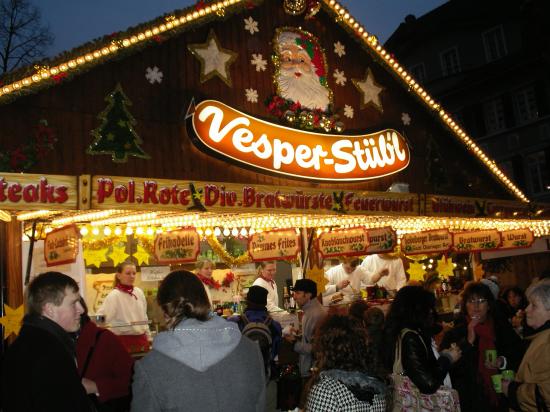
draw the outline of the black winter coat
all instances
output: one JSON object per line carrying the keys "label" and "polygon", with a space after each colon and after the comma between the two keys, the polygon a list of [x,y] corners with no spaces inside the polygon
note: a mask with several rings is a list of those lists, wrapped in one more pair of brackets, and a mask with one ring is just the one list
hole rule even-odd
{"label": "black winter coat", "polygon": [[402,342],[402,354],[401,359],[404,372],[418,388],[422,393],[429,394],[435,393],[439,387],[443,384],[443,381],[451,366],[451,361],[446,356],[442,356],[436,359],[431,346],[431,341],[422,336],[418,333],[408,332],[404,334]]}
{"label": "black winter coat", "polygon": [[47,323],[47,327],[43,328],[24,324],[18,337],[9,348],[2,362],[2,407],[4,412],[86,412],[91,411],[90,403],[77,371],[75,358],[71,353],[71,341],[67,333],[55,323],[45,318],[41,318],[40,323]]}
{"label": "black winter coat", "polygon": [[[488,398],[485,394],[480,374],[478,372],[478,338],[471,346],[467,340],[467,323],[466,318],[457,319],[455,327],[446,333],[440,345],[441,349],[449,348],[452,343],[457,343],[462,351],[462,356],[453,366],[450,372],[453,388],[458,390],[462,412],[469,412],[501,410],[507,410],[504,398],[500,397],[502,404],[498,409],[492,409]],[[505,356],[507,361],[506,369],[517,370],[525,351],[525,347],[521,339],[515,332],[509,322],[499,315],[494,321],[495,335],[495,344],[498,356]]]}

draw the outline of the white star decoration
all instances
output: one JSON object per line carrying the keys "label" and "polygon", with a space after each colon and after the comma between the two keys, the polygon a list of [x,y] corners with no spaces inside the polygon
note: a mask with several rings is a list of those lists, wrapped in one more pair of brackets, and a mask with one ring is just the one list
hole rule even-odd
{"label": "white star decoration", "polygon": [[354,117],[354,111],[353,107],[349,105],[345,105],[344,108],[344,116],[351,119]]}
{"label": "white star decoration", "polygon": [[347,78],[346,78],[343,70],[341,71],[337,69],[335,69],[335,71],[333,74],[336,84],[343,86],[345,86],[346,82],[347,82]]}
{"label": "white star decoration", "polygon": [[355,85],[361,94],[360,109],[366,108],[367,104],[372,104],[375,108],[381,112],[383,112],[383,108],[380,99],[380,94],[384,89],[379,85],[375,81],[371,70],[370,68],[366,70],[365,79],[361,80],[357,79],[352,79],[352,81]]}
{"label": "white star decoration", "polygon": [[409,114],[407,113],[402,113],[401,118],[403,124],[409,126],[411,122],[411,118]]}
{"label": "white star decoration", "polygon": [[253,103],[257,103],[258,99],[258,94],[257,90],[250,88],[246,89],[245,88],[245,93],[247,101]]}
{"label": "white star decoration", "polygon": [[231,79],[229,71],[229,67],[235,60],[238,54],[230,50],[221,48],[220,44],[213,30],[210,30],[207,41],[202,44],[192,44],[188,45],[189,51],[201,62],[201,67],[200,82],[203,83],[215,76],[217,76],[229,86],[231,87]]}
{"label": "white star decoration", "polygon": [[251,17],[247,18],[249,19],[244,19],[244,23],[245,23],[244,28],[247,32],[248,30],[252,36],[255,32],[259,32],[258,23]]}
{"label": "white star decoration", "polygon": [[153,68],[149,67],[146,68],[146,72],[145,77],[152,85],[156,82],[161,83],[163,78],[163,74],[156,65]]}
{"label": "white star decoration", "polygon": [[252,65],[256,66],[256,72],[265,71],[267,66],[267,61],[263,59],[263,58],[262,54],[252,54],[252,58],[250,62]]}
{"label": "white star decoration", "polygon": [[339,41],[338,40],[335,44],[334,42],[334,53],[341,57],[346,54],[345,50],[345,46]]}

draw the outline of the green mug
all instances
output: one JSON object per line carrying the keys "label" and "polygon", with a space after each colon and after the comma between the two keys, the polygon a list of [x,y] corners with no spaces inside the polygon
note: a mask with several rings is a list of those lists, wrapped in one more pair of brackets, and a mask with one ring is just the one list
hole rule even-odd
{"label": "green mug", "polygon": [[503,381],[504,380],[513,381],[515,376],[515,374],[513,370],[503,370],[501,373]]}
{"label": "green mug", "polygon": [[488,349],[486,350],[485,351],[485,361],[490,364],[493,365],[495,364],[497,356],[497,352],[496,349]]}
{"label": "green mug", "polygon": [[492,375],[491,378],[494,389],[496,393],[502,393],[502,375],[500,374],[494,374],[496,375]]}

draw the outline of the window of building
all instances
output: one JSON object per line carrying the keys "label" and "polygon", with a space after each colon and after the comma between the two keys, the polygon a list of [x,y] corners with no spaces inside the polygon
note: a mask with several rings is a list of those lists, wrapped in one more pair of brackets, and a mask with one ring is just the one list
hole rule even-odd
{"label": "window of building", "polygon": [[539,151],[531,154],[527,155],[525,159],[528,170],[528,174],[533,194],[534,193],[541,193],[546,190],[547,185],[550,184],[548,177],[548,171],[547,169],[545,151]]}
{"label": "window of building", "polygon": [[409,71],[418,82],[423,83],[425,82],[426,78],[426,72],[424,63],[420,63],[412,66],[411,67]]}
{"label": "window of building", "polygon": [[529,86],[519,90],[515,92],[513,96],[514,108],[515,116],[519,124],[525,123],[538,117],[538,110],[534,87],[533,86]]}
{"label": "window of building", "polygon": [[453,47],[440,53],[441,69],[442,67],[443,76],[449,76],[460,72],[461,71],[460,67],[459,56],[457,48]]}
{"label": "window of building", "polygon": [[483,104],[483,108],[485,124],[488,135],[502,130],[506,128],[502,98],[499,97],[488,101]]}
{"label": "window of building", "polygon": [[507,54],[507,50],[505,41],[504,32],[502,26],[498,26],[487,31],[482,34],[483,41],[485,52],[487,62],[491,62],[499,59],[503,57]]}
{"label": "window of building", "polygon": [[507,137],[507,145],[508,149],[515,149],[519,147],[520,145],[520,139],[518,134],[512,134],[508,136]]}
{"label": "window of building", "polygon": [[543,124],[539,126],[539,130],[540,140],[547,141],[545,140],[550,140],[550,124]]}

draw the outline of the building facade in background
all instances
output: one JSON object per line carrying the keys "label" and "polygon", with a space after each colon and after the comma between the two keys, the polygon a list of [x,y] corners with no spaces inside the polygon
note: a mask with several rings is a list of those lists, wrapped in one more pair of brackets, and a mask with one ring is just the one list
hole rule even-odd
{"label": "building facade in background", "polygon": [[409,15],[384,45],[432,95],[437,98],[452,116],[524,191],[531,200],[550,202],[550,35],[546,27],[550,9],[550,1],[544,0],[495,1],[452,0],[419,18]]}

